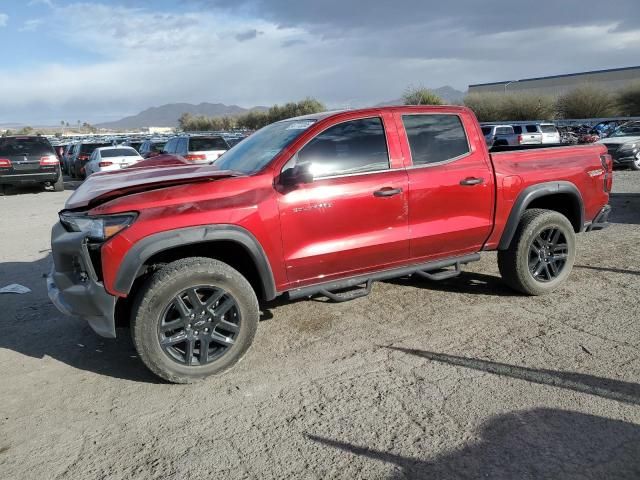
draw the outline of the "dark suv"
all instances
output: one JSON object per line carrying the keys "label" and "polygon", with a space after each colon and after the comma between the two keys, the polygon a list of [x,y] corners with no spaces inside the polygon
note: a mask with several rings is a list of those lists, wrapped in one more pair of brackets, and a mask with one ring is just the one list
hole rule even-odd
{"label": "dark suv", "polygon": [[14,136],[0,138],[0,194],[4,192],[4,186],[10,185],[41,184],[45,186],[52,186],[56,192],[64,190],[63,178],[58,157],[49,141],[45,137],[33,136]]}
{"label": "dark suv", "polygon": [[208,163],[217,159],[230,148],[225,139],[219,135],[193,135],[186,134],[169,139],[163,150],[163,153],[182,156],[188,161],[194,163]]}
{"label": "dark suv", "polygon": [[102,147],[112,146],[111,142],[96,143],[94,142],[80,142],[75,145],[69,158],[68,167],[70,175],[74,178],[83,178],[86,176],[85,171],[85,166],[91,155],[95,149]]}

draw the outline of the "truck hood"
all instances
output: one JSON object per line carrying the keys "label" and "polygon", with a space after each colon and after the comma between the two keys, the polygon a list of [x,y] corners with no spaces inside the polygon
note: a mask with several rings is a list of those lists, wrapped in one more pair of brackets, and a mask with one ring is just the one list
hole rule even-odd
{"label": "truck hood", "polygon": [[91,175],[78,187],[67,201],[65,207],[71,210],[94,206],[124,195],[157,189],[182,184],[208,181],[240,175],[236,172],[219,170],[215,167],[208,165],[185,165],[181,166],[154,168],[124,169],[119,171],[98,173]]}
{"label": "truck hood", "polygon": [[640,142],[640,136],[629,136],[625,137],[609,137],[602,139],[599,143],[605,144],[618,145],[628,143],[636,143]]}

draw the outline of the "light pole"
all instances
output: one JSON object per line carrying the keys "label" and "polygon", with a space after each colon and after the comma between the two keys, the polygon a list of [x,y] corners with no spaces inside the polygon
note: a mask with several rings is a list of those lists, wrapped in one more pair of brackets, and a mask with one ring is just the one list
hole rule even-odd
{"label": "light pole", "polygon": [[514,80],[516,81],[511,81],[507,82],[504,86],[504,92],[506,95],[507,91],[507,87],[512,84],[518,82],[518,80]]}

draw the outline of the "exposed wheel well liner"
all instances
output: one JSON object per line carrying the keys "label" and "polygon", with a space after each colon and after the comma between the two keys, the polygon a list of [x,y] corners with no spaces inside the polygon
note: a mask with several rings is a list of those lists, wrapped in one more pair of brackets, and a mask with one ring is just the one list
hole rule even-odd
{"label": "exposed wheel well liner", "polygon": [[157,263],[166,263],[182,258],[194,256],[204,256],[224,261],[241,272],[256,290],[256,294],[267,300],[271,300],[277,296],[273,274],[266,255],[260,244],[250,232],[243,228],[232,225],[211,225],[172,230],[158,233],[144,238],[132,246],[125,256],[116,275],[114,287],[118,293],[129,294],[134,283],[147,266]]}
{"label": "exposed wheel well liner", "polygon": [[522,216],[527,209],[537,208],[556,211],[566,216],[571,223],[576,233],[582,231],[584,224],[584,205],[580,192],[573,183],[565,181],[557,181],[532,185],[524,189],[518,196],[510,213],[497,249],[504,250],[508,249]]}

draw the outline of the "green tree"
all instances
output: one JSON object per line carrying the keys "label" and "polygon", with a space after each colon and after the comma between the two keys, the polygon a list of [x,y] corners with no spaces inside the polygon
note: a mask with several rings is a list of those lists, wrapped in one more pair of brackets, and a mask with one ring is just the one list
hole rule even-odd
{"label": "green tree", "polygon": [[405,90],[402,98],[405,105],[441,105],[445,104],[443,99],[432,91],[426,88],[418,87],[410,87]]}
{"label": "green tree", "polygon": [[597,118],[613,116],[617,113],[615,97],[607,91],[601,88],[587,84],[576,88],[558,97],[556,105],[557,110],[560,117],[566,119],[574,119]]}
{"label": "green tree", "polygon": [[626,116],[640,116],[640,82],[636,82],[621,90],[618,94],[617,102],[620,113]]}
{"label": "green tree", "polygon": [[553,97],[541,95],[521,93],[512,93],[504,96],[502,107],[502,115],[505,120],[521,121],[528,120],[549,120],[555,118],[555,105]]}
{"label": "green tree", "polygon": [[507,120],[503,115],[504,111],[503,105],[505,100],[503,94],[493,93],[471,93],[464,98],[464,105],[472,110],[480,122],[489,122]]}

